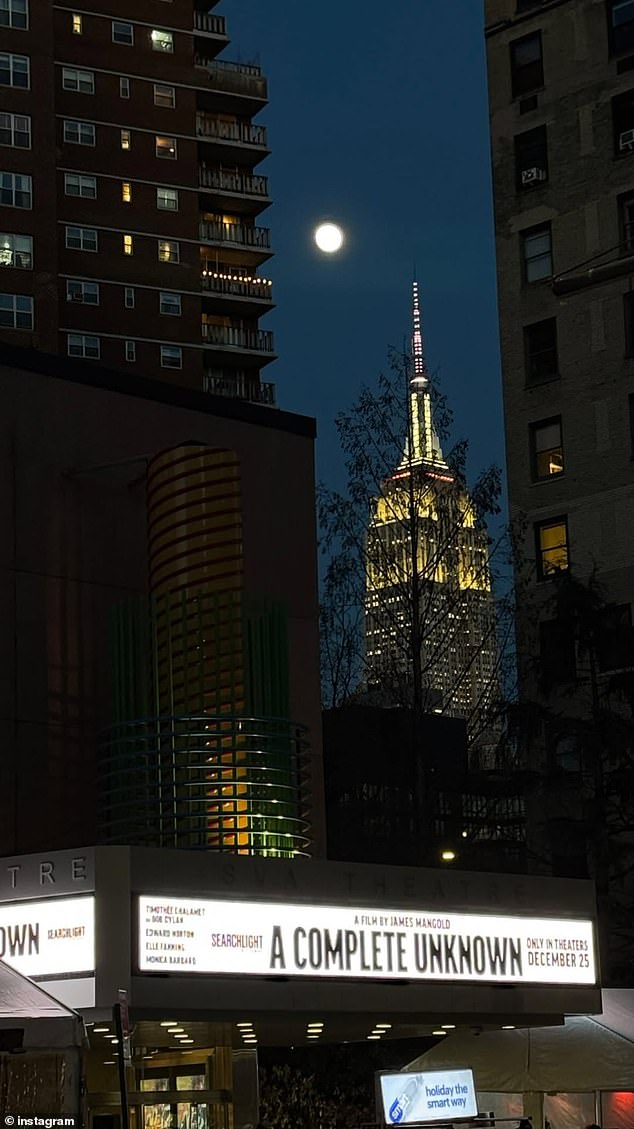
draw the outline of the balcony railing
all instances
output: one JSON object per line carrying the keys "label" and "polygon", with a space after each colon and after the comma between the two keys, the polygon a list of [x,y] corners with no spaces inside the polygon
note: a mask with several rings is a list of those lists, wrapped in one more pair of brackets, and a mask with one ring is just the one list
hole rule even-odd
{"label": "balcony railing", "polygon": [[274,383],[267,383],[247,378],[243,373],[226,373],[214,371],[208,371],[203,374],[203,389],[210,394],[245,400],[274,407],[276,403],[276,387]]}
{"label": "balcony railing", "polygon": [[226,28],[226,21],[224,16],[194,11],[194,29],[200,31],[217,36],[227,37]]}
{"label": "balcony railing", "polygon": [[227,122],[199,113],[196,117],[196,131],[198,135],[207,136],[223,141],[234,142],[249,145],[267,147],[267,132],[266,127],[239,122]]}
{"label": "balcony railing", "polygon": [[232,274],[227,271],[217,270],[213,265],[204,269],[201,278],[201,289],[219,294],[272,301],[272,285],[271,280],[258,278],[250,275],[246,266],[239,275]]}
{"label": "balcony railing", "polygon": [[251,227],[244,224],[231,224],[214,221],[201,221],[199,231],[200,239],[209,242],[216,242],[240,245],[266,250],[270,248],[270,230],[265,228]]}
{"label": "balcony railing", "polygon": [[217,168],[210,168],[200,165],[199,170],[199,185],[220,191],[268,198],[268,178],[262,175],[248,174],[232,171],[227,171]]}
{"label": "balcony railing", "polygon": [[203,341],[211,345],[219,347],[227,347],[264,353],[274,353],[273,332],[254,329],[245,329],[240,327],[226,326],[203,323],[201,327]]}
{"label": "balcony railing", "polygon": [[240,64],[226,60],[213,60],[201,55],[195,55],[195,63],[197,67],[205,70],[210,83],[214,88],[219,90],[257,98],[263,100],[267,99],[267,81],[262,75],[260,67],[255,65]]}

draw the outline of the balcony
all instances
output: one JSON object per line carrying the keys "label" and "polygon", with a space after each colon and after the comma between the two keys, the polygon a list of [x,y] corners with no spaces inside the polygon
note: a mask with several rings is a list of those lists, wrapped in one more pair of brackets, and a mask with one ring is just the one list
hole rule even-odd
{"label": "balcony", "polygon": [[251,100],[258,104],[256,108],[259,109],[267,100],[267,82],[263,75],[259,66],[232,62],[227,60],[215,60],[208,57],[195,54],[195,64],[202,81],[213,91],[226,94],[231,102],[231,96],[235,96],[232,103],[237,107],[243,106],[245,100]]}
{"label": "balcony", "polygon": [[267,359],[272,359],[274,352],[273,335],[271,331],[265,331],[257,329],[247,329],[240,327],[202,323],[201,328],[203,342],[216,348],[267,354]]}
{"label": "balcony", "polygon": [[206,114],[196,114],[196,132],[198,136],[230,145],[249,146],[265,149],[267,148],[267,131],[264,126],[241,122],[226,122]]}
{"label": "balcony", "polygon": [[268,202],[269,198],[268,189],[268,177],[259,175],[242,173],[238,171],[227,171],[220,168],[209,168],[205,165],[199,165],[199,187],[208,188],[221,195],[237,196],[249,196],[258,198]]}
{"label": "balcony", "polygon": [[239,246],[265,252],[270,252],[270,230],[266,228],[254,227],[243,224],[224,223],[217,221],[201,221],[199,228],[200,241],[232,246]]}
{"label": "balcony", "polygon": [[226,29],[226,21],[224,16],[205,13],[204,12],[194,11],[194,31],[207,35],[221,37],[228,40]]}
{"label": "balcony", "polygon": [[201,278],[201,289],[208,294],[220,296],[230,301],[235,301],[238,307],[244,309],[252,302],[256,308],[265,304],[269,307],[272,303],[272,285],[271,280],[255,276],[251,274],[248,267],[238,268],[237,272],[232,267],[218,267],[214,264],[210,263],[203,266]]}
{"label": "balcony", "polygon": [[273,407],[276,407],[276,387],[274,383],[264,383],[249,377],[243,372],[225,372],[214,370],[209,370],[203,374],[203,389],[210,394],[245,400]]}

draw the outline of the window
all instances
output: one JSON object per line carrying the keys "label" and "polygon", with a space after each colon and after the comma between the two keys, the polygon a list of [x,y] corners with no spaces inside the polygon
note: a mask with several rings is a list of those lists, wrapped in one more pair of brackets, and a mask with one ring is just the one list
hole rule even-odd
{"label": "window", "polygon": [[66,226],[65,233],[65,244],[67,248],[96,252],[98,249],[98,235],[96,230],[77,226]]}
{"label": "window", "polygon": [[24,148],[31,148],[31,116],[0,112],[0,145]]}
{"label": "window", "polygon": [[615,155],[625,157],[634,151],[634,88],[612,98],[612,113]]}
{"label": "window", "polygon": [[515,98],[540,88],[544,85],[544,80],[541,33],[535,32],[510,43],[511,75],[512,96]]}
{"label": "window", "polygon": [[547,579],[556,572],[567,570],[569,566],[567,518],[563,516],[536,524],[535,529],[537,560],[537,573],[540,580]]}
{"label": "window", "polygon": [[122,182],[122,202],[129,203],[132,201],[132,187],[130,182]]}
{"label": "window", "polygon": [[100,355],[100,341],[97,336],[69,333],[67,336],[67,352],[69,356],[78,357],[89,359],[99,359]]}
{"label": "window", "polygon": [[543,125],[534,129],[515,136],[515,156],[516,186],[519,191],[537,187],[548,179],[547,139],[546,126]]}
{"label": "window", "polygon": [[162,345],[160,348],[160,361],[161,367],[168,368],[174,368],[178,369],[182,368],[182,351],[181,347],[177,346]]}
{"label": "window", "polygon": [[33,329],[33,298],[29,296],[10,294],[0,294],[0,327],[15,329]]}
{"label": "window", "polygon": [[523,272],[525,282],[530,283],[550,278],[553,272],[551,232],[550,224],[520,232],[522,251]]}
{"label": "window", "polygon": [[620,246],[622,254],[634,254],[634,193],[628,193],[618,198],[619,225],[620,231]]}
{"label": "window", "polygon": [[17,29],[26,30],[28,26],[28,11],[27,0],[0,0],[0,27],[9,27]]}
{"label": "window", "polygon": [[2,52],[0,55],[0,85],[25,89],[30,88],[30,76],[29,57],[27,56]]}
{"label": "window", "polygon": [[64,142],[81,145],[94,146],[96,139],[96,128],[94,124],[86,122],[69,120],[65,120],[63,124],[63,136]]}
{"label": "window", "polygon": [[125,360],[132,363],[136,361],[136,342],[132,340],[125,340]]}
{"label": "window", "polygon": [[126,45],[134,45],[134,28],[132,24],[118,21],[112,21],[112,41],[119,44]]}
{"label": "window", "polygon": [[6,267],[31,270],[33,265],[33,241],[31,236],[11,233],[0,233],[0,267]]}
{"label": "window", "polygon": [[75,34],[82,35],[83,29],[82,14],[72,14],[72,33]]}
{"label": "window", "polygon": [[597,654],[599,669],[602,672],[634,667],[634,633],[632,627],[632,616],[630,603],[622,605],[611,605],[603,609],[600,613],[600,621],[597,636]]}
{"label": "window", "polygon": [[175,108],[175,87],[170,85],[154,84],[154,104],[166,108]]}
{"label": "window", "polygon": [[575,680],[576,670],[575,635],[574,626],[569,618],[563,617],[542,621],[539,625],[540,673],[546,683],[558,684]]}
{"label": "window", "polygon": [[62,71],[62,89],[70,91],[74,91],[89,94],[95,94],[95,80],[93,71],[80,70],[64,67]]}
{"label": "window", "polygon": [[157,30],[156,29],[151,31],[151,39],[152,49],[156,51],[161,51],[169,53],[173,53],[173,36],[172,32]]}
{"label": "window", "polygon": [[160,313],[165,315],[180,316],[182,312],[181,301],[181,297],[179,294],[164,292],[160,292]]}
{"label": "window", "polygon": [[0,205],[4,206],[28,209],[32,208],[32,179],[30,175],[7,172],[0,172]]}
{"label": "window", "polygon": [[130,82],[129,78],[125,77],[120,77],[120,97],[126,99],[130,98]]}
{"label": "window", "polygon": [[124,255],[133,255],[133,238],[131,234],[123,234],[123,251]]}
{"label": "window", "polygon": [[608,26],[610,54],[614,55],[634,51],[634,0],[608,0]]}
{"label": "window", "polygon": [[67,301],[72,302],[95,305],[99,305],[99,284],[95,282],[89,282],[73,279],[68,279],[66,285],[66,295]]}
{"label": "window", "polygon": [[161,210],[178,210],[179,205],[178,190],[164,187],[158,187],[156,191],[156,198],[157,208]]}
{"label": "window", "polygon": [[158,240],[158,259],[162,262],[179,263],[179,243],[171,240]]}
{"label": "window", "polygon": [[120,145],[122,150],[131,150],[131,135],[130,130],[126,129],[122,129],[120,132]]}
{"label": "window", "polygon": [[176,159],[177,155],[177,143],[175,138],[156,135],[155,140],[155,152],[157,157],[172,159]]}
{"label": "window", "polygon": [[133,287],[125,287],[124,296],[124,304],[126,308],[135,308],[135,291]]}
{"label": "window", "polygon": [[525,372],[527,385],[538,383],[558,377],[557,327],[555,318],[550,318],[524,327],[525,361]]}
{"label": "window", "polygon": [[533,480],[545,480],[561,474],[564,469],[564,462],[561,417],[560,416],[530,424],[530,430],[531,466]]}
{"label": "window", "polygon": [[81,197],[92,199],[96,199],[97,195],[97,180],[95,176],[67,173],[64,176],[65,195]]}

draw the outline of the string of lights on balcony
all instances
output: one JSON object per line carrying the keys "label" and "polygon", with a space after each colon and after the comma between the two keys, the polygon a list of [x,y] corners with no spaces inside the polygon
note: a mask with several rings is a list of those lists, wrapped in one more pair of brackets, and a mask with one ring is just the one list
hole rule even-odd
{"label": "string of lights on balcony", "polygon": [[272,286],[272,280],[267,279],[254,276],[240,276],[203,270],[202,274],[204,278],[207,276],[222,280],[240,283],[250,283],[259,284],[267,286]]}

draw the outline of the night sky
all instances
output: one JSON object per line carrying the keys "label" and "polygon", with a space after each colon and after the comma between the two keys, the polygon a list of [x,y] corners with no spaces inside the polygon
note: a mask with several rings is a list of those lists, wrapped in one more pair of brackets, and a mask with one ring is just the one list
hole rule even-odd
{"label": "night sky", "polygon": [[[278,406],[318,417],[318,477],[337,483],[340,465],[333,423],[336,413],[350,405],[363,381],[372,381],[386,365],[389,345],[401,348],[410,330],[410,293],[415,261],[422,294],[426,353],[429,369],[437,371],[455,413],[455,437],[470,437],[470,474],[503,456],[482,0],[317,0],[225,0],[218,10],[226,15],[232,43],[225,56],[244,62],[260,62],[268,78],[270,104],[258,120],[267,125],[272,155],[257,170],[270,175],[274,204],[258,221],[271,228],[275,255],[270,267],[277,309],[261,323],[275,332],[278,359],[262,376],[277,383]],[[312,224],[324,217],[338,220],[348,232],[345,253],[328,259],[312,248]]]}

